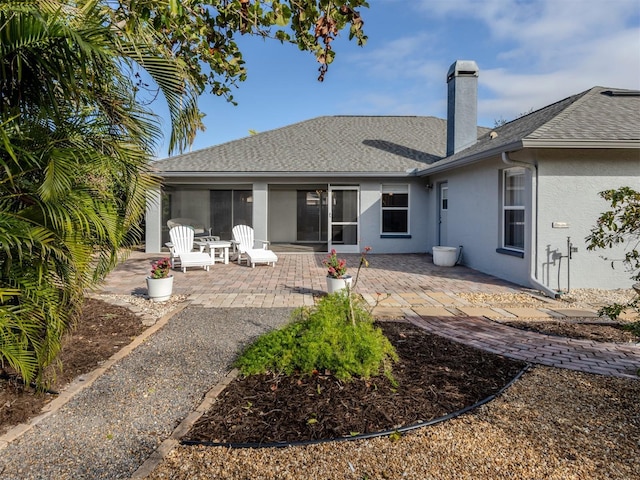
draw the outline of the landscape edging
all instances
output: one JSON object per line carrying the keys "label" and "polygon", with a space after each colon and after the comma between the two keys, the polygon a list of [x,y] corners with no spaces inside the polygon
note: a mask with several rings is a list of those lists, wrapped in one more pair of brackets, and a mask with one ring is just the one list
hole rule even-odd
{"label": "landscape edging", "polygon": [[[477,408],[493,400],[499,396],[512,385],[525,373],[533,366],[528,362],[512,379],[497,392],[479,401],[472,405],[438,418],[423,422],[395,429],[352,436],[327,439],[319,439],[303,441],[289,442],[253,443],[231,443],[188,440],[178,442],[182,445],[191,446],[221,447],[230,448],[277,448],[303,446],[334,442],[361,440],[387,436],[398,433],[403,433],[424,427],[434,425],[452,419]],[[223,391],[219,390],[211,399],[215,398]],[[225,385],[235,378],[235,375]],[[205,412],[198,414],[198,418]],[[197,417],[193,422],[197,421]],[[213,388],[218,388],[219,385]]]}
{"label": "landscape edging", "polygon": [[0,452],[11,443],[57,411],[71,400],[77,394],[94,383],[97,379],[117,362],[128,355],[154,333],[167,324],[172,317],[186,308],[191,302],[187,300],[174,309],[158,319],[153,325],[147,328],[130,343],[115,353],[100,366],[88,373],[80,375],[71,382],[59,393],[57,397],[43,407],[41,413],[37,416],[24,423],[19,424],[13,427],[0,437]]}

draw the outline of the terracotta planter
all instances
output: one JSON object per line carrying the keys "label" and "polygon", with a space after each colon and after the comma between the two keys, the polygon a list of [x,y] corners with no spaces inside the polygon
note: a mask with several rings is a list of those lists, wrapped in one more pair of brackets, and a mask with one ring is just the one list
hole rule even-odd
{"label": "terracotta planter", "polygon": [[163,302],[169,300],[172,294],[173,280],[173,275],[165,278],[154,278],[148,277],[146,278],[148,291],[148,295],[151,300],[157,302]]}
{"label": "terracotta planter", "polygon": [[336,278],[327,276],[327,290],[329,294],[345,289],[347,286],[351,287],[352,283],[352,278],[350,275],[346,275],[341,278]]}

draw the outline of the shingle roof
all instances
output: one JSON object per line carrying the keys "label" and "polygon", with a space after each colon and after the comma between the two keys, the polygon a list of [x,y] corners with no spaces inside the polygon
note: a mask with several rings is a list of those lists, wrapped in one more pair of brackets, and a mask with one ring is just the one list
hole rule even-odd
{"label": "shingle roof", "polygon": [[576,100],[551,120],[527,136],[528,139],[560,139],[567,140],[571,139],[595,141],[640,140],[640,91],[606,89],[602,87],[595,87],[577,96]]}
{"label": "shingle roof", "polygon": [[197,172],[237,172],[241,173],[280,172],[293,174],[297,172],[312,173],[353,173],[360,172],[401,173],[423,168],[445,156],[446,138],[446,121],[435,117],[367,116],[324,116],[227,143],[155,162],[155,166],[163,173],[188,171]]}
{"label": "shingle roof", "polygon": [[478,127],[478,142],[470,147],[444,159],[446,147],[446,121],[435,117],[395,116],[324,116],[204,149],[154,162],[154,166],[162,174],[189,172],[250,175],[271,173],[328,175],[343,174],[405,174],[416,171],[427,174],[431,171],[482,159],[501,151],[526,147],[591,146],[605,147],[614,142],[625,142],[640,146],[640,93],[628,90],[596,87],[567,98],[493,129]]}
{"label": "shingle roof", "polygon": [[640,142],[640,91],[594,87],[588,90],[564,99],[498,127],[479,137],[478,142],[470,147],[438,163],[438,167],[451,163],[457,163],[467,158],[479,158],[484,154],[506,149],[518,144],[520,147],[597,146],[605,147],[612,142]]}

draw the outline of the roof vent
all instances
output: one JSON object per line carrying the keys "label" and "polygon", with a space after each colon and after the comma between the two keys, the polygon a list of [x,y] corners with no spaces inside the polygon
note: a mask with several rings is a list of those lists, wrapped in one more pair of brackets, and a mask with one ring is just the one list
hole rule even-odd
{"label": "roof vent", "polygon": [[638,90],[608,90],[601,92],[601,93],[605,95],[612,96],[633,97],[640,96],[640,91]]}

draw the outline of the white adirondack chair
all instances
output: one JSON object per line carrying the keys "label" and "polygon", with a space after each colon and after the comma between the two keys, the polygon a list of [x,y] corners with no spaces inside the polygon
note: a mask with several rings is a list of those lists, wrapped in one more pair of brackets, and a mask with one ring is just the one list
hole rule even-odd
{"label": "white adirondack chair", "polygon": [[193,228],[186,226],[174,226],[169,232],[171,242],[166,244],[169,248],[172,267],[176,267],[177,262],[179,262],[181,270],[186,273],[186,267],[202,267],[208,271],[213,262],[212,257],[204,251],[204,246],[200,247],[199,250],[194,251],[194,232]]}
{"label": "white adirondack chair", "polygon": [[[244,258],[254,268],[256,263],[265,263],[275,265],[277,258],[274,252],[267,248],[270,242],[266,240],[256,240],[254,237],[254,231],[252,227],[245,225],[237,225],[232,228],[233,243],[237,251],[237,261],[239,265]],[[261,245],[261,248],[256,248],[257,243]]]}

